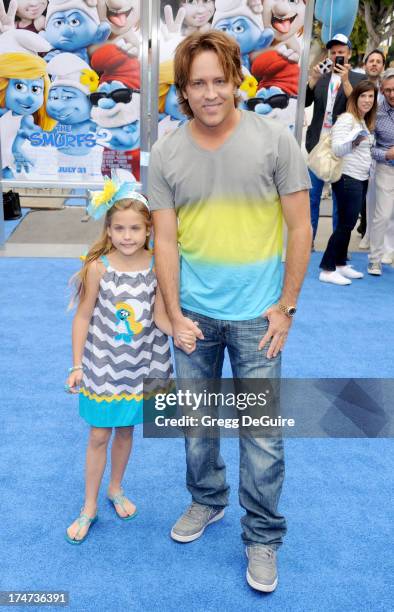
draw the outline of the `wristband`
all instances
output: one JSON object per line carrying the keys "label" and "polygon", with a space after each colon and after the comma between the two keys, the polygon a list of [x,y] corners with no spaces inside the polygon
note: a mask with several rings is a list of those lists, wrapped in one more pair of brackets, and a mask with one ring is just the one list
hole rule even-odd
{"label": "wristband", "polygon": [[68,372],[70,373],[74,372],[78,370],[83,370],[83,365],[78,365],[74,366],[70,368],[69,368]]}

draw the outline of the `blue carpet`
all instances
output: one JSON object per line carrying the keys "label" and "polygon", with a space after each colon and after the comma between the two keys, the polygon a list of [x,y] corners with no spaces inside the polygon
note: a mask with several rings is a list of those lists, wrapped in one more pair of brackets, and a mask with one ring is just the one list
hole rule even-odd
{"label": "blue carpet", "polygon": [[14,220],[5,221],[5,242],[9,238],[16,228],[26,215],[30,212],[31,208],[22,208],[22,215],[23,216],[18,219]]}
{"label": "blue carpet", "polygon": [[[83,467],[87,427],[78,416],[77,401],[62,391],[71,355],[70,331],[72,316],[65,311],[69,296],[66,281],[79,266],[76,260],[0,259],[1,296],[1,398],[3,430],[0,458],[1,590],[69,590],[71,611],[179,611],[248,610],[263,606],[265,610],[282,612],[349,611],[390,611],[393,599],[392,500],[394,464],[391,440],[287,440],[287,477],[280,507],[288,519],[289,532],[279,556],[280,584],[275,594],[264,596],[249,589],[244,580],[246,564],[240,540],[240,510],[237,500],[237,440],[224,440],[223,451],[232,488],[231,503],[223,520],[209,528],[203,538],[189,545],[179,545],[168,538],[170,528],[189,500],[184,483],[184,456],[182,440],[143,440],[140,429],[136,433],[135,448],[124,483],[139,508],[139,516],[129,524],[120,522],[104,498],[106,475],[100,500],[99,520],[81,547],[72,547],[63,540],[64,529],[79,512],[83,494]],[[387,268],[380,279],[368,277],[345,288],[320,284],[317,278],[318,253],[313,258],[300,303],[299,311],[284,357],[284,374],[296,377],[393,376],[392,351],[394,331],[394,270]],[[356,255],[353,263],[362,269],[366,267],[366,255]]]}

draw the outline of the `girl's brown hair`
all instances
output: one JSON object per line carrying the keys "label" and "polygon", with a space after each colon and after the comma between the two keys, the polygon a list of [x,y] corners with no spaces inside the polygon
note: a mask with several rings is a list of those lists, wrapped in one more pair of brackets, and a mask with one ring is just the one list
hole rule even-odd
{"label": "girl's brown hair", "polygon": [[[220,31],[211,30],[206,33],[195,33],[188,36],[177,46],[174,59],[174,81],[178,95],[178,101],[181,111],[189,118],[193,118],[193,113],[188,101],[183,95],[190,78],[191,65],[196,55],[204,51],[212,51],[216,54],[223,69],[225,79],[233,83],[235,89],[238,89],[244,80],[241,65],[240,49],[238,43],[231,37]],[[234,94],[235,105],[237,104],[240,98]]]}
{"label": "girl's brown hair", "polygon": [[358,109],[357,104],[360,95],[369,91],[374,91],[374,102],[370,111],[364,116],[364,120],[367,126],[370,131],[374,130],[377,111],[377,106],[378,90],[373,82],[368,80],[363,80],[354,87],[352,92],[348,99],[346,110],[353,115],[353,117],[360,121],[362,118]]}
{"label": "girl's brown hair", "polygon": [[[90,248],[87,254],[84,258],[84,263],[80,271],[72,277],[71,282],[74,283],[76,288],[75,295],[70,305],[72,307],[77,300],[80,301],[84,298],[86,291],[86,284],[89,265],[101,257],[110,253],[113,249],[113,245],[107,230],[111,225],[111,221],[115,212],[130,209],[142,215],[147,228],[147,231],[151,229],[152,223],[150,212],[146,206],[138,200],[130,199],[122,199],[117,201],[107,212],[105,216],[103,229],[99,238]],[[145,242],[144,248],[149,251],[150,231]]]}

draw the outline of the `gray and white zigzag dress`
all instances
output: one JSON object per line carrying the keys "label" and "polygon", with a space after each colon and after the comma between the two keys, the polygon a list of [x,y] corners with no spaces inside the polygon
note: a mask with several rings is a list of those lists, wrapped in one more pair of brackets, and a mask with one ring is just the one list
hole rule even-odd
{"label": "gray and white zigzag dress", "polygon": [[83,357],[84,374],[79,398],[80,414],[89,424],[98,427],[130,426],[142,422],[143,388],[144,379],[170,379],[173,373],[168,338],[155,325],[153,319],[153,310],[157,280],[152,267],[153,259],[149,269],[136,272],[118,272],[111,267],[106,257],[101,257],[106,269],[100,282],[99,293],[90,324]]}

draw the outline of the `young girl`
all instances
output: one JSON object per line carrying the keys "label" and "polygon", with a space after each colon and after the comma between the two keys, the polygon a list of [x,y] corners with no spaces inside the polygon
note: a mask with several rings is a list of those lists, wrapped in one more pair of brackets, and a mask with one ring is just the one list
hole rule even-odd
{"label": "young girl", "polygon": [[[122,520],[130,520],[137,515],[136,505],[124,496],[121,484],[132,446],[133,425],[142,421],[142,404],[143,382],[145,378],[168,378],[173,373],[167,335],[172,332],[160,292],[155,295],[157,283],[153,269],[153,258],[148,248],[151,228],[151,219],[147,201],[143,196],[135,191],[135,184],[129,183],[119,184],[112,180],[106,180],[104,191],[95,193],[89,206],[89,213],[96,219],[105,214],[105,222],[101,237],[88,252],[82,270],[77,276],[77,295],[79,303],[73,323],[73,363],[65,390],[80,394],[80,414],[91,426],[86,458],[86,477],[85,500],[80,516],[67,529],[66,540],[74,545],[85,541],[90,526],[97,520],[97,498],[106,463],[107,446],[114,426],[115,432],[111,453],[111,477],[107,495]],[[193,338],[184,336],[185,352],[193,351]]]}
{"label": "young girl", "polygon": [[319,277],[320,281],[341,285],[350,285],[353,279],[360,279],[364,275],[347,264],[347,253],[352,231],[355,226],[365,200],[372,161],[371,151],[376,114],[378,92],[373,82],[364,79],[353,90],[347,102],[347,112],[339,116],[332,129],[332,149],[335,155],[343,158],[342,175],[339,180],[331,185],[336,196],[338,211],[338,224],[330,238],[320,264],[321,271]]}

